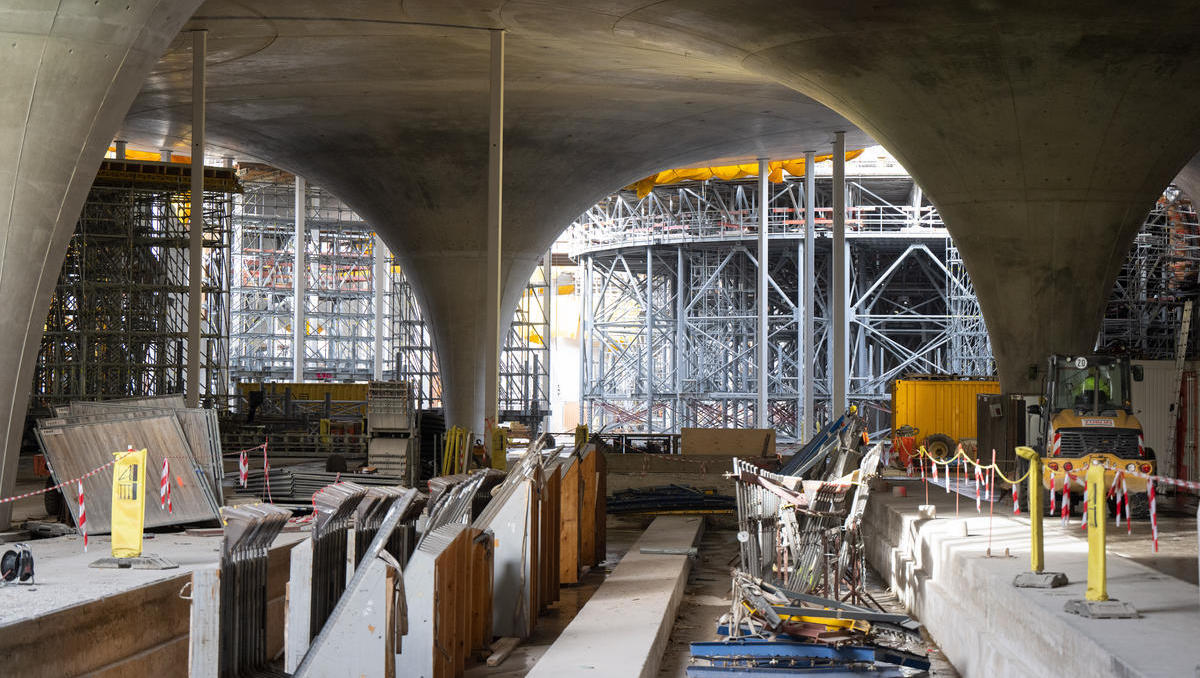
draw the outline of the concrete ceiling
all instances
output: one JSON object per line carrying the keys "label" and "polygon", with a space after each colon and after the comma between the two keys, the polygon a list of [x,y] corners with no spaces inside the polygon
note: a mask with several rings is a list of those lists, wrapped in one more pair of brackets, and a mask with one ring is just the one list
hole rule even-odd
{"label": "concrete ceiling", "polygon": [[[656,169],[727,158],[780,157],[826,147],[832,130],[848,129],[852,149],[876,139],[896,155],[938,205],[970,268],[988,322],[1006,390],[1036,391],[1032,371],[1049,351],[1089,350],[1113,279],[1146,208],[1200,145],[1200,95],[1188,86],[1200,76],[1199,14],[1188,1],[1157,3],[1152,11],[1131,2],[1028,3],[948,0],[878,4],[815,0],[800,3],[712,0],[618,2],[409,0],[405,2],[208,2],[187,27],[209,29],[211,46],[209,140],[220,146],[297,172],[337,193],[377,227],[414,276],[441,352],[452,417],[477,420],[482,407],[478,305],[482,290],[487,51],[486,27],[508,30],[505,216],[506,296],[510,310],[533,261],[569,219],[604,193]],[[169,49],[133,106],[121,135],[152,148],[188,138],[186,38]]]}
{"label": "concrete ceiling", "polygon": [[[826,106],[722,56],[694,56],[613,29],[626,9],[620,6],[558,7],[542,3],[507,3],[502,14],[486,3],[426,3],[229,2],[205,2],[186,28],[209,29],[208,130],[210,153],[257,158],[299,174],[331,190],[369,220],[403,262],[425,306],[442,362],[450,408],[474,419],[482,412],[478,381],[485,245],[489,32],[478,28],[506,27],[505,290],[510,312],[537,258],[572,219],[607,193],[659,169],[722,161],[796,157],[811,149],[827,153],[834,130],[847,130],[850,149],[871,145],[871,139]],[[181,33],[150,76],[125,121],[119,136],[148,149],[174,147],[185,153],[190,141],[190,37]]]}

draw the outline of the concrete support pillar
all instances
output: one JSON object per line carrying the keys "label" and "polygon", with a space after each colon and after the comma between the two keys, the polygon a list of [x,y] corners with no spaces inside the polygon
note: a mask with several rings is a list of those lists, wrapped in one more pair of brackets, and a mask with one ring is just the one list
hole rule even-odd
{"label": "concrete support pillar", "polygon": [[185,388],[185,404],[189,407],[199,407],[200,379],[202,357],[201,344],[201,314],[203,299],[202,285],[204,276],[203,261],[203,242],[204,158],[206,115],[205,106],[207,31],[197,30],[192,32],[193,65],[192,72],[192,123],[190,208],[189,221],[189,283],[187,337],[187,374]]}
{"label": "concrete support pillar", "polygon": [[114,144],[115,146],[115,159],[120,160],[126,160],[127,144],[126,140],[116,140]]}
{"label": "concrete support pillar", "polygon": [[172,156],[172,149],[168,148],[160,149],[160,162],[171,162]]}
{"label": "concrete support pillar", "polygon": [[385,320],[387,316],[387,296],[390,291],[391,277],[388,268],[388,254],[386,246],[377,234],[373,236],[374,270],[373,278],[374,292],[374,336],[373,349],[374,353],[373,372],[373,378],[378,381],[383,380],[383,368],[385,356],[384,346]]}
{"label": "concrete support pillar", "polygon": [[[490,31],[490,90],[487,210],[487,252],[484,306],[485,327],[482,337],[484,344],[482,351],[485,358],[484,393],[485,427],[498,425],[499,395],[499,368],[501,348],[501,306],[502,282],[501,278],[503,182],[504,110],[504,59],[505,33],[501,30]],[[490,454],[491,436],[487,435],[485,439]]]}
{"label": "concrete support pillar", "polygon": [[757,332],[756,339],[757,357],[757,402],[756,411],[758,428],[769,428],[768,403],[769,349],[768,282],[768,250],[769,202],[768,181],[769,167],[767,158],[759,158],[758,198],[759,210],[757,301]]}
{"label": "concrete support pillar", "polygon": [[805,151],[805,175],[804,179],[805,213],[804,260],[803,271],[803,300],[802,304],[803,322],[801,349],[801,357],[803,388],[803,435],[805,439],[814,435],[816,419],[814,409],[815,372],[813,366],[816,354],[814,325],[815,305],[815,182],[814,151]]}
{"label": "concrete support pillar", "polygon": [[306,327],[306,293],[307,273],[306,250],[306,180],[298,174],[295,178],[294,207],[294,251],[293,290],[294,294],[293,313],[293,382],[304,382]]}
{"label": "concrete support pillar", "polygon": [[836,132],[833,147],[833,186],[832,191],[833,219],[832,274],[830,300],[833,306],[832,321],[833,353],[831,362],[832,384],[831,418],[838,416],[847,406],[848,370],[848,333],[847,312],[849,291],[845,233],[845,132]]}
{"label": "concrete support pillar", "polygon": [[[97,170],[137,92],[171,40],[199,5],[200,0],[165,3],[157,0],[127,0],[122,3],[27,3],[18,9],[11,2],[0,9],[0,44],[4,44],[5,60],[0,75],[7,105],[0,108],[0,219],[0,260],[3,272],[0,283],[0,355],[5,361],[0,381],[0,497],[12,496],[33,375],[51,296],[82,207]],[[0,530],[8,525],[12,503],[0,504]]]}

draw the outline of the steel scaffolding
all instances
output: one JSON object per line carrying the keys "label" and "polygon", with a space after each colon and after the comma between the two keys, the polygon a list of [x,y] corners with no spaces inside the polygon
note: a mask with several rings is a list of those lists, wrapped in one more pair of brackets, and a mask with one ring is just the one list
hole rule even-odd
{"label": "steel scaffolding", "polygon": [[[373,229],[347,206],[319,187],[308,184],[305,190],[306,329],[304,374],[307,380],[365,381],[372,379],[374,363],[375,256],[388,258],[380,311],[384,313],[383,369],[386,377],[410,381],[419,410],[442,407],[437,354],[413,292],[400,267],[386,251],[375,251]],[[275,169],[255,166],[244,170],[244,192],[233,204],[231,375],[238,381],[289,381],[292,376],[292,361],[295,248],[295,182],[292,176]],[[549,412],[549,303],[548,269],[539,266],[519,304],[502,354],[500,391],[502,419],[534,424]]]}
{"label": "steel scaffolding", "polygon": [[[180,164],[111,160],[103,162],[77,222],[52,299],[40,348],[33,388],[34,397],[43,406],[71,400],[183,393],[186,376],[188,269],[188,234],[190,215],[189,167]],[[203,281],[201,395],[204,403],[221,405],[228,392],[230,198],[238,186],[232,170],[212,167],[205,169]]]}
{"label": "steel scaffolding", "polygon": [[[1115,282],[1097,343],[1098,348],[1113,351],[1126,351],[1139,358],[1160,360],[1175,359],[1177,336],[1185,300],[1196,298],[1200,288],[1200,217],[1192,203],[1180,196],[1176,189],[1168,189],[1149,213],[1129,252],[1124,265]],[[1197,342],[1193,331],[1188,356],[1194,355]]]}
{"label": "steel scaffolding", "polygon": [[[292,379],[292,334],[295,262],[295,185],[291,176],[277,171],[259,171],[244,183],[244,193],[234,200],[232,257],[234,278],[232,290],[231,376],[238,381],[284,381]],[[372,378],[374,359],[374,252],[372,231],[349,207],[318,187],[306,188],[306,224],[305,365],[305,380],[342,380],[365,381]]]}
{"label": "steel scaffolding", "polygon": [[[657,188],[643,199],[621,191],[593,207],[568,229],[572,255],[580,265],[584,308],[581,377],[583,419],[593,428],[668,434],[686,426],[752,427],[756,421],[757,262],[753,243],[757,237],[758,211],[756,186],[753,181],[707,182]],[[886,428],[883,406],[891,380],[904,373],[990,374],[993,368],[980,310],[935,209],[897,164],[887,162],[848,168],[847,255],[852,263],[850,293],[850,395],[856,403],[875,406],[874,428]],[[804,437],[799,429],[804,379],[813,378],[820,413],[826,414],[830,391],[827,306],[831,257],[831,180],[816,176],[814,337],[802,337],[804,234],[803,183],[792,181],[770,185],[768,211],[768,420],[783,441]],[[801,346],[810,368],[800,365]]]}

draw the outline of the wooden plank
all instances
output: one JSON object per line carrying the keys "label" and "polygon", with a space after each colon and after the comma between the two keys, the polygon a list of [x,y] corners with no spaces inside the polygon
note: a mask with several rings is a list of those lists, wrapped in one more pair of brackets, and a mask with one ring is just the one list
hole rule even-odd
{"label": "wooden plank", "polygon": [[591,566],[598,562],[595,557],[596,551],[597,483],[597,461],[603,454],[596,449],[595,444],[589,444],[584,449],[580,463],[580,473],[582,485],[582,494],[579,524],[580,540],[580,566]]}
{"label": "wooden plank", "polygon": [[595,550],[594,559],[595,563],[604,562],[607,558],[607,456],[597,450],[596,471],[596,511],[594,524],[595,528]]}
{"label": "wooden plank", "polygon": [[492,645],[492,654],[486,659],[486,664],[491,667],[497,666],[505,660],[520,643],[521,639],[517,637],[503,637]]}
{"label": "wooden plank", "polygon": [[561,505],[560,527],[559,576],[561,584],[574,584],[579,582],[581,537],[580,532],[580,512],[582,497],[582,485],[580,471],[580,462],[577,456],[572,455],[566,462],[560,489]]}
{"label": "wooden plank", "polygon": [[776,438],[774,429],[727,429],[705,428],[681,428],[680,453],[685,456],[718,455],[746,457],[771,456],[776,455]]}

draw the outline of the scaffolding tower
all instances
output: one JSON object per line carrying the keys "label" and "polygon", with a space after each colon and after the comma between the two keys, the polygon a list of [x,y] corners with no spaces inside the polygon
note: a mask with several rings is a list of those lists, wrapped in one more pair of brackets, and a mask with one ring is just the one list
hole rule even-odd
{"label": "scaffolding tower", "polygon": [[[36,367],[33,389],[36,409],[72,400],[180,393],[185,392],[187,343],[188,255],[190,212],[190,166],[172,163],[105,160],[100,169],[82,209],[51,300]],[[238,185],[232,169],[205,167],[201,380],[199,392],[205,405],[222,405],[228,393],[230,203]]]}
{"label": "scaffolding tower", "polygon": [[[579,264],[582,293],[581,399],[583,420],[595,429],[671,434],[683,427],[753,427],[757,421],[757,237],[759,214],[755,181],[711,181],[656,188],[643,199],[622,191],[594,206],[568,229],[571,253]],[[868,409],[875,430],[886,429],[890,381],[906,373],[956,373],[978,377],[994,373],[982,316],[961,263],[953,267],[955,252],[935,210],[896,162],[877,162],[847,169],[847,258],[852,262],[849,294],[850,398]],[[819,416],[827,416],[830,394],[828,296],[831,261],[831,178],[816,175],[816,238],[805,243],[803,182],[791,180],[770,186],[768,210],[768,422],[783,440],[800,440],[804,381],[812,378]],[[815,308],[807,312],[802,303],[804,247],[814,247]],[[804,313],[814,316],[814,336],[802,336]]]}
{"label": "scaffolding tower", "polygon": [[[234,282],[231,289],[231,377],[237,381],[289,381],[293,375],[293,319],[295,260],[295,178],[278,170],[258,170],[244,180],[244,192],[234,201],[232,251]],[[321,188],[309,185],[305,191],[305,349],[305,380],[367,381],[374,375],[374,258],[388,253],[375,253],[373,231],[350,208]]]}
{"label": "scaffolding tower", "polygon": [[[1133,244],[1113,287],[1097,343],[1099,350],[1126,352],[1138,358],[1152,360],[1171,360],[1175,358],[1177,336],[1185,301],[1196,298],[1200,288],[1200,217],[1190,201],[1181,197],[1178,190],[1169,188],[1150,211]],[[1193,332],[1186,355],[1194,356],[1198,343]]]}

